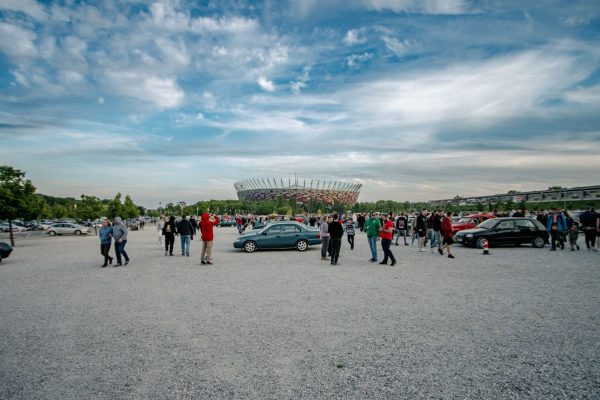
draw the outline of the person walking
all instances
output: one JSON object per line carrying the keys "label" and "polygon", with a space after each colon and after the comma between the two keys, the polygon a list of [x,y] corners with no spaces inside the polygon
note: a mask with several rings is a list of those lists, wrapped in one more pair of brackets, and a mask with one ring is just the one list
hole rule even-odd
{"label": "person walking", "polygon": [[346,221],[345,225],[347,238],[348,242],[351,246],[351,250],[355,249],[354,248],[355,231],[354,222],[352,216],[350,216]]}
{"label": "person walking", "polygon": [[443,210],[438,210],[437,213],[432,213],[431,217],[433,221],[431,225],[432,227],[432,240],[430,246],[432,254],[434,250],[437,244],[438,252],[442,249],[442,242],[441,225],[442,221],[445,217],[444,218]]}
{"label": "person walking", "polygon": [[596,238],[598,231],[598,216],[595,211],[591,206],[589,209],[584,212],[580,215],[580,222],[583,228],[585,237],[585,241],[588,251],[597,251],[595,246]]}
{"label": "person walking", "polygon": [[113,232],[112,234],[115,241],[115,250],[116,254],[117,262],[115,266],[122,266],[122,255],[125,260],[125,265],[129,265],[128,264],[130,260],[128,255],[125,250],[125,246],[127,242],[128,234],[128,229],[122,221],[120,217],[115,217],[113,227]]}
{"label": "person walking", "polygon": [[441,218],[440,229],[440,233],[443,238],[442,247],[438,248],[438,252],[443,256],[445,249],[448,254],[448,258],[455,258],[451,252],[451,247],[454,242],[453,238],[452,225],[452,219],[453,213],[449,211],[446,216]]}
{"label": "person walking", "polygon": [[176,229],[180,237],[181,247],[181,255],[189,257],[190,253],[190,246],[192,238],[195,233],[195,229],[193,225],[187,218],[184,214],[181,220],[177,225]]}
{"label": "person walking", "polygon": [[165,217],[161,215],[157,223],[156,224],[156,228],[158,232],[158,239],[160,247],[162,247],[162,242],[163,230],[165,223]]}
{"label": "person walking", "polygon": [[383,221],[383,225],[380,231],[381,242],[384,255],[384,259],[379,264],[383,265],[387,265],[388,259],[392,260],[390,266],[394,266],[396,264],[396,260],[393,254],[390,249],[392,241],[394,229],[394,222],[390,218],[391,216],[384,214],[382,217]]}
{"label": "person walking", "polygon": [[564,215],[560,213],[553,207],[548,215],[546,227],[551,237],[551,247],[550,251],[556,251],[556,245],[557,240],[562,250],[564,250],[564,244],[563,237],[562,233],[566,231],[567,224]]}
{"label": "person walking", "polygon": [[206,212],[202,214],[200,223],[201,229],[202,240],[203,244],[201,256],[201,264],[205,264],[212,265],[214,261],[212,257],[212,252],[214,237],[214,226],[219,225],[219,217],[215,214],[211,216]]}
{"label": "person walking", "polygon": [[411,222],[411,228],[410,226],[411,232],[411,245],[413,245],[416,239],[418,245],[419,241],[419,236],[417,230],[417,219],[420,213],[416,212],[415,212],[413,216],[413,218]]}
{"label": "person walking", "polygon": [[327,256],[329,247],[330,240],[330,236],[328,228],[328,220],[330,220],[330,217],[326,217],[324,216],[320,225],[319,226],[320,236],[322,240],[321,255],[321,261],[327,260]]}
{"label": "person walking", "polygon": [[427,226],[427,222],[426,209],[423,209],[416,219],[416,231],[418,235],[419,241],[419,246],[420,252],[425,252]]}
{"label": "person walking", "polygon": [[165,256],[170,255],[168,256],[173,256],[173,248],[175,239],[176,229],[175,217],[170,215],[169,221],[166,222],[163,227],[163,234],[165,237]]}
{"label": "person walking", "polygon": [[571,250],[571,251],[575,251],[575,249],[580,250],[580,248],[577,242],[579,234],[579,225],[577,222],[573,222],[568,232],[569,242]]}
{"label": "person walking", "polygon": [[396,247],[400,244],[398,242],[401,235],[403,238],[405,246],[406,245],[408,245],[406,237],[407,237],[407,233],[408,223],[407,218],[404,213],[401,213],[398,217],[395,222],[395,227],[397,234],[395,242]]}
{"label": "person walking", "polygon": [[344,229],[339,221],[339,217],[338,214],[334,214],[331,222],[328,222],[328,231],[330,235],[330,240],[332,249],[331,258],[331,265],[339,265],[338,262],[339,257],[341,248],[341,243],[342,237],[344,233]]}
{"label": "person walking", "polygon": [[377,253],[377,240],[379,236],[379,231],[381,227],[381,223],[379,219],[375,217],[375,213],[371,212],[369,218],[365,221],[364,225],[364,229],[366,232],[369,245],[371,252],[371,259],[368,261],[374,262],[378,262]]}
{"label": "person walking", "polygon": [[100,246],[101,253],[104,257],[104,264],[100,267],[105,267],[109,264],[112,264],[113,258],[109,254],[110,249],[112,240],[113,230],[110,223],[107,219],[103,219],[102,223],[102,227],[101,227],[99,232]]}

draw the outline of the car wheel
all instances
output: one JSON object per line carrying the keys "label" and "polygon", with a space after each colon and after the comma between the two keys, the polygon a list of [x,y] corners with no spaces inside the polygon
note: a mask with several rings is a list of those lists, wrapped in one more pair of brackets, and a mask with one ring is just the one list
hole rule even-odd
{"label": "car wheel", "polygon": [[305,251],[308,247],[309,245],[307,241],[303,240],[299,240],[296,244],[296,249],[297,247],[298,251]]}
{"label": "car wheel", "polygon": [[248,241],[244,243],[244,249],[247,253],[251,253],[255,251],[256,251],[257,247],[256,243],[252,241]]}
{"label": "car wheel", "polygon": [[545,240],[541,237],[537,237],[535,238],[534,238],[532,243],[534,247],[539,248],[543,248],[545,245]]}
{"label": "car wheel", "polygon": [[55,236],[56,234],[56,232],[54,231],[50,231],[47,233],[51,236]]}
{"label": "car wheel", "polygon": [[76,230],[74,233],[74,234],[79,236],[80,235],[83,233],[79,230]]}
{"label": "car wheel", "polygon": [[[484,245],[484,241],[485,241],[488,239],[484,237],[482,237],[477,240],[476,244],[479,249],[483,249]],[[488,241],[488,245],[489,245],[489,241]]]}

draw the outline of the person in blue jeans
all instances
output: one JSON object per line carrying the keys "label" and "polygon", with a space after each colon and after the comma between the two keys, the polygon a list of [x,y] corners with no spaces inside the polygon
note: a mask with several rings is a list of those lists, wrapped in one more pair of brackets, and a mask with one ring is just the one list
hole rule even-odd
{"label": "person in blue jeans", "polygon": [[126,266],[130,260],[125,250],[125,246],[127,242],[128,233],[128,229],[122,221],[120,217],[115,217],[113,227],[113,238],[115,242],[115,249],[117,261],[114,267],[122,266],[122,256],[124,257]]}
{"label": "person in blue jeans", "polygon": [[112,264],[113,258],[109,254],[110,249],[112,241],[112,236],[113,230],[108,220],[104,219],[102,222],[102,227],[100,228],[99,235],[101,246],[100,245],[101,253],[104,258],[104,262],[102,267],[106,267],[109,263]]}
{"label": "person in blue jeans", "polygon": [[379,230],[381,227],[381,221],[375,217],[375,213],[371,213],[369,218],[365,223],[364,228],[367,234],[368,241],[371,252],[371,259],[368,261],[374,262],[378,261],[377,256],[377,241],[379,237]]}
{"label": "person in blue jeans", "polygon": [[195,233],[195,228],[193,224],[187,219],[185,215],[183,215],[181,221],[177,225],[176,230],[180,237],[181,245],[181,255],[189,257],[190,255],[190,249],[191,239]]}

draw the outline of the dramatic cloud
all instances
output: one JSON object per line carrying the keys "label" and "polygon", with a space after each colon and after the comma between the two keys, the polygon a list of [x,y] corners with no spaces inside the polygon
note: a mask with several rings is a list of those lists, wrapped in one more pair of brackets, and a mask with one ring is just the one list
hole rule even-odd
{"label": "dramatic cloud", "polygon": [[600,129],[600,45],[596,29],[600,11],[594,2],[565,0],[538,5],[515,2],[482,2],[454,0],[390,0],[253,2],[241,0],[219,2],[153,1],[52,2],[0,0],[0,156],[3,162],[24,170],[43,193],[74,196],[86,193],[108,196],[117,191],[131,193],[136,201],[152,207],[161,202],[235,197],[232,183],[242,176],[283,176],[296,173],[311,179],[340,179],[364,184],[360,200],[421,200],[522,189],[598,184]]}

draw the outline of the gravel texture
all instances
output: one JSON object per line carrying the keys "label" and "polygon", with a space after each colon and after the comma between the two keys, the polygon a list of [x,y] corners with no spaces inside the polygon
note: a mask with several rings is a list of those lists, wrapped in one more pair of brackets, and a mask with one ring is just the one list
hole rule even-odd
{"label": "gravel texture", "polygon": [[358,233],[354,252],[344,240],[339,267],[321,261],[318,247],[305,251],[263,251],[248,255],[231,247],[237,232],[232,228],[216,228],[215,265],[199,265],[201,242],[193,240],[191,257],[165,257],[152,226],[130,234],[126,249],[133,261],[125,268],[101,268],[98,237],[21,237],[11,256],[0,263],[0,399],[187,399],[210,398],[243,399],[504,399],[599,399],[600,395],[600,253],[538,250],[529,247],[493,249],[488,257],[479,250],[456,247],[454,260],[431,253],[419,253],[414,246],[392,246],[399,263],[394,267],[368,263],[370,255],[365,235]]}

